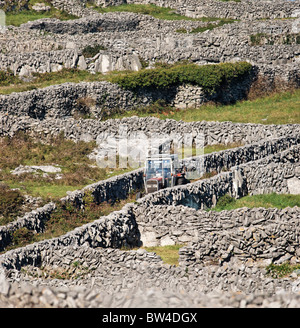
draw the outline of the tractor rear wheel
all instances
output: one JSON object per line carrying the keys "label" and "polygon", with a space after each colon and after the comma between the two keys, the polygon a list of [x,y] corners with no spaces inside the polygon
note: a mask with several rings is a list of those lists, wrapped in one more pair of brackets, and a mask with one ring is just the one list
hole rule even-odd
{"label": "tractor rear wheel", "polygon": [[181,177],[182,178],[178,178],[177,181],[177,185],[184,185],[185,183],[185,179]]}

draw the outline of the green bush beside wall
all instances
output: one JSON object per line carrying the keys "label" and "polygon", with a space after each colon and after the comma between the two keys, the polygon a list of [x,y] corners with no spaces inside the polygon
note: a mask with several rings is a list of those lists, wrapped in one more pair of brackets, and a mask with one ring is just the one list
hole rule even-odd
{"label": "green bush beside wall", "polygon": [[211,93],[215,92],[219,88],[235,80],[241,79],[250,74],[252,66],[246,62],[239,62],[237,63],[225,63],[199,66],[195,64],[175,65],[171,67],[163,67],[138,71],[121,76],[117,76],[113,78],[112,82],[118,84],[125,89],[134,91],[141,88],[162,89],[166,89],[175,86],[186,84],[197,85],[203,88],[204,91]]}

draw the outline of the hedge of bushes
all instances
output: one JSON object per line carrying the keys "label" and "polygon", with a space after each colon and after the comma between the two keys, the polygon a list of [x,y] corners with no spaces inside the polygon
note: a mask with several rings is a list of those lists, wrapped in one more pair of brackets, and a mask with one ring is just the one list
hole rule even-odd
{"label": "hedge of bushes", "polygon": [[201,66],[194,64],[176,65],[169,67],[163,67],[151,69],[147,69],[114,77],[112,82],[116,83],[125,89],[134,91],[141,88],[164,89],[183,84],[188,84],[197,85],[203,88],[204,91],[211,93],[215,92],[219,88],[228,84],[235,80],[242,79],[250,74],[252,66],[246,62],[240,62],[236,63],[225,63],[210,65],[205,65]]}
{"label": "hedge of bushes", "polygon": [[9,70],[7,71],[1,71],[0,69],[0,86],[8,86],[8,85],[16,83],[21,82],[21,81],[18,77],[14,76],[13,72]]}

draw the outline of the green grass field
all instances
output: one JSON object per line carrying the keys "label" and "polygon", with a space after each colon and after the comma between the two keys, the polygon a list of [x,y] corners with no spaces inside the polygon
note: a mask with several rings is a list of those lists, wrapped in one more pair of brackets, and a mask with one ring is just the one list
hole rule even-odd
{"label": "green grass field", "polygon": [[[52,4],[46,0],[41,1],[37,0],[29,0],[29,9],[25,10],[14,11],[10,11],[6,13],[6,25],[20,26],[21,24],[40,19],[45,18],[56,18],[62,20],[76,19],[78,17],[71,15],[64,11],[54,8]],[[32,6],[36,4],[41,2],[47,4],[45,5],[50,6],[50,10],[45,12],[38,12],[32,9]]]}
{"label": "green grass field", "polygon": [[300,195],[285,194],[281,194],[271,193],[272,194],[267,194],[248,196],[243,197],[239,199],[234,199],[226,195],[220,198],[215,208],[210,209],[216,211],[228,210],[232,210],[244,207],[253,208],[261,207],[266,208],[275,208],[282,209],[288,207],[292,207],[296,206],[300,207]]}
{"label": "green grass field", "polygon": [[[35,197],[39,196],[46,200],[53,199],[58,199],[66,195],[66,192],[82,188],[86,185],[102,180],[106,179],[114,175],[118,175],[132,170],[131,168],[125,169],[99,168],[94,161],[87,157],[93,150],[96,146],[96,142],[81,142],[75,143],[70,140],[66,140],[61,136],[55,137],[46,144],[20,133],[11,138],[6,137],[0,139],[0,180],[11,188],[19,188],[22,192]],[[47,174],[47,176],[43,176],[42,172],[32,173],[24,173],[20,175],[14,175],[10,172],[20,165],[52,165],[57,164],[61,169],[61,179],[56,179],[54,174]]]}

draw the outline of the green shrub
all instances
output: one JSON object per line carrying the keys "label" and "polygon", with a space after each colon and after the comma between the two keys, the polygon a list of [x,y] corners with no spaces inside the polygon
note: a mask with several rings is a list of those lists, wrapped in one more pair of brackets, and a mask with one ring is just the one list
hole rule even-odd
{"label": "green shrub", "polygon": [[19,82],[21,82],[18,77],[14,76],[13,72],[9,71],[11,70],[5,71],[1,71],[0,69],[0,86],[5,86]]}
{"label": "green shrub", "polygon": [[31,242],[34,234],[34,232],[24,227],[19,229],[18,229],[12,233],[12,244],[16,247],[20,247],[27,244],[27,243]]}
{"label": "green shrub", "polygon": [[17,0],[19,1],[13,0],[4,0],[4,4],[3,5],[2,10],[7,11],[19,10],[24,9],[28,9],[29,0]]}
{"label": "green shrub", "polygon": [[97,54],[102,50],[106,50],[108,49],[101,45],[92,45],[94,46],[88,45],[82,51],[83,56],[87,58],[89,58],[93,57]]}
{"label": "green shrub", "polygon": [[1,184],[0,185],[0,225],[5,224],[17,217],[20,213],[24,202],[24,198],[19,190],[13,190],[8,187],[8,186]]}
{"label": "green shrub", "polygon": [[221,197],[220,198],[217,203],[217,206],[221,208],[223,208],[230,204],[234,204],[236,201],[236,199],[226,194],[227,195],[225,195]]}
{"label": "green shrub", "polygon": [[300,266],[298,265],[292,265],[289,263],[285,263],[278,265],[272,263],[266,267],[266,275],[270,276],[273,278],[282,278],[289,275],[290,274],[295,270],[299,270],[300,268]]}
{"label": "green shrub", "polygon": [[226,85],[236,79],[242,78],[250,73],[251,68],[251,64],[244,62],[237,63],[225,63],[214,65],[207,65],[199,66],[194,64],[176,65],[164,68],[157,68],[129,73],[123,76],[117,76],[112,78],[112,82],[117,83],[125,89],[132,90],[136,90],[141,88],[160,89],[166,89],[175,86],[186,84],[198,85],[203,88],[204,91],[211,93],[215,92],[219,88]]}

